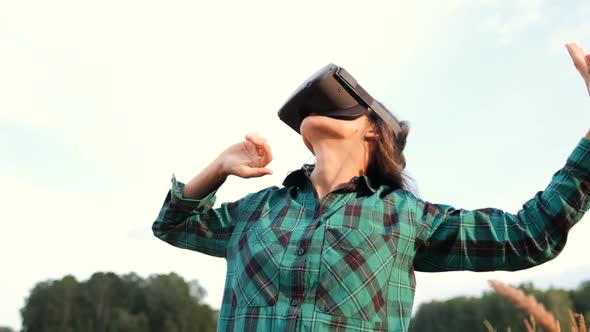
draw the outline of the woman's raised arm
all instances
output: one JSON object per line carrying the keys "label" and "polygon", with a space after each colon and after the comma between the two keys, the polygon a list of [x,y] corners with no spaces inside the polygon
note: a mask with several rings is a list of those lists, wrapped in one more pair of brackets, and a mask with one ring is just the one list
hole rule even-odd
{"label": "woman's raised arm", "polygon": [[583,216],[590,207],[590,141],[583,137],[567,160],[565,166],[554,174],[549,185],[524,204],[522,209],[515,214],[508,213],[494,208],[471,210],[456,209],[448,205],[436,204],[418,200],[416,212],[416,218],[425,230],[422,234],[414,263],[416,270],[432,272],[458,270],[488,271],[497,270],[519,270],[537,265],[552,259],[560,253],[566,242],[568,232]]}
{"label": "woman's raised arm", "polygon": [[265,139],[256,134],[250,133],[245,136],[245,140],[229,147],[225,150],[208,166],[191,180],[184,188],[184,194],[186,198],[193,199],[201,199],[219,187],[229,175],[235,175],[243,178],[258,177],[270,174],[273,172],[266,167],[272,160],[272,154],[269,146]]}
{"label": "woman's raised arm", "polygon": [[252,194],[232,203],[224,203],[219,208],[213,209],[216,191],[229,175],[234,175],[246,178],[262,176],[271,173],[271,170],[265,167],[272,159],[270,148],[264,139],[254,134],[247,134],[245,140],[231,146],[222,152],[218,158],[197,175],[186,185],[172,178],[172,187],[168,193],[156,220],[152,225],[153,235],[174,246],[197,251],[214,256],[225,257],[227,249],[227,244],[234,231],[236,224],[239,220],[243,206],[248,204],[250,198],[257,194]]}

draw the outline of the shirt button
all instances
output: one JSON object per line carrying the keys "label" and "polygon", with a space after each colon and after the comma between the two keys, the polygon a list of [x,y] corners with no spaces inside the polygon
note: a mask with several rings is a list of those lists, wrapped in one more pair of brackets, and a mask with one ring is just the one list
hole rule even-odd
{"label": "shirt button", "polygon": [[295,299],[292,299],[290,302],[291,306],[297,306],[299,304],[299,300]]}
{"label": "shirt button", "polygon": [[305,253],[305,249],[303,248],[299,248],[297,252],[298,255],[303,255]]}

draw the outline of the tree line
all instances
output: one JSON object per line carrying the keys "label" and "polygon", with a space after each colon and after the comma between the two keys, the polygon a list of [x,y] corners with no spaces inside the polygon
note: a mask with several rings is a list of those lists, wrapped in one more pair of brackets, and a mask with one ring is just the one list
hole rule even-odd
{"label": "tree line", "polygon": [[60,280],[51,280],[37,283],[26,300],[25,305],[21,310],[22,322],[22,332],[74,332],[81,331],[104,332],[143,332],[154,331],[187,332],[197,331],[202,332],[215,331],[217,323],[217,312],[201,301],[206,293],[197,281],[186,281],[175,273],[164,275],[153,275],[145,279],[134,273],[119,276],[113,273],[101,273],[94,273],[88,280],[79,282],[72,276],[66,276]]}
{"label": "tree line", "polygon": [[[92,275],[88,280],[80,281],[69,275],[59,280],[48,280],[37,283],[30,292],[21,311],[22,321],[22,332],[69,332],[80,331],[103,332],[147,332],[151,331],[182,332],[207,332],[216,330],[218,312],[202,302],[206,292],[196,280],[186,281],[175,273],[155,275],[143,278],[134,273],[119,275],[108,272],[100,272]],[[485,331],[484,321],[488,321],[498,331],[526,331],[523,321],[528,318],[500,295],[490,290],[479,297],[458,297],[445,301],[435,301],[423,304],[419,307],[410,324],[410,332]],[[590,280],[571,290],[551,288],[545,291],[536,288],[530,283],[521,284],[518,288],[533,296],[540,302],[561,322],[569,322],[569,310],[582,314],[590,322]],[[15,332],[10,327],[0,327],[0,332]],[[567,324],[562,324],[563,332],[569,331]]]}
{"label": "tree line", "polygon": [[[530,318],[515,308],[513,304],[497,293],[490,291],[485,293],[480,297],[458,297],[445,301],[435,301],[421,305],[416,312],[410,324],[409,332],[470,331],[487,331],[483,321],[487,321],[498,331],[526,332],[526,328],[522,321]],[[577,289],[569,290],[551,288],[545,291],[537,289],[530,283],[522,284],[516,287],[528,295],[532,295],[550,311],[561,324],[563,332],[570,332],[570,311],[584,315],[586,321],[590,321],[590,281],[585,281]]]}

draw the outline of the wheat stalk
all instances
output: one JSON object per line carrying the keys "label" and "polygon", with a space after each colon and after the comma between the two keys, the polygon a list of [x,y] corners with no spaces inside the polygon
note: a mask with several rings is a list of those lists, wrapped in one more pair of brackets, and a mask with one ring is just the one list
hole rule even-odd
{"label": "wheat stalk", "polygon": [[528,319],[524,319],[523,321],[527,332],[535,332],[534,323],[534,322],[531,324]]}
{"label": "wheat stalk", "polygon": [[529,314],[534,321],[543,329],[550,332],[560,332],[560,328],[559,323],[551,313],[547,311],[543,305],[536,300],[534,296],[525,294],[520,290],[495,280],[489,280],[489,283],[496,292],[511,302],[519,309],[525,313]]}
{"label": "wheat stalk", "polygon": [[583,315],[582,314],[574,313],[570,310],[569,312],[570,316],[570,321],[572,329],[572,332],[587,332],[587,330],[585,320]]}
{"label": "wheat stalk", "polygon": [[587,332],[586,324],[585,322],[584,315],[580,314],[575,314],[578,316],[579,322],[579,332]]}
{"label": "wheat stalk", "polygon": [[567,311],[569,312],[570,324],[572,328],[572,332],[579,332],[578,329],[579,331],[577,324],[576,319],[573,312],[571,310]]}
{"label": "wheat stalk", "polygon": [[488,330],[488,332],[497,332],[493,327],[489,321],[488,320],[484,320],[483,323],[486,327]]}

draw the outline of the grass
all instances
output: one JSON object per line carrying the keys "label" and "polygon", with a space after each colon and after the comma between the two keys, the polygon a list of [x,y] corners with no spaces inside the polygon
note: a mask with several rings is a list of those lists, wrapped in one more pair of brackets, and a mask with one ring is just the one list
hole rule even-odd
{"label": "grass", "polygon": [[[542,331],[553,332],[561,332],[561,327],[560,323],[551,312],[549,312],[533,295],[526,295],[523,291],[510,286],[496,280],[490,280],[489,282],[492,288],[500,295],[509,301],[517,308],[529,316],[529,319],[525,319],[524,322],[527,332],[535,332],[539,327]],[[590,329],[586,324],[583,314],[573,313],[570,309],[570,323],[572,332],[588,332]],[[487,320],[483,322],[489,332],[496,332],[491,323]],[[507,331],[510,332],[510,327]]]}

